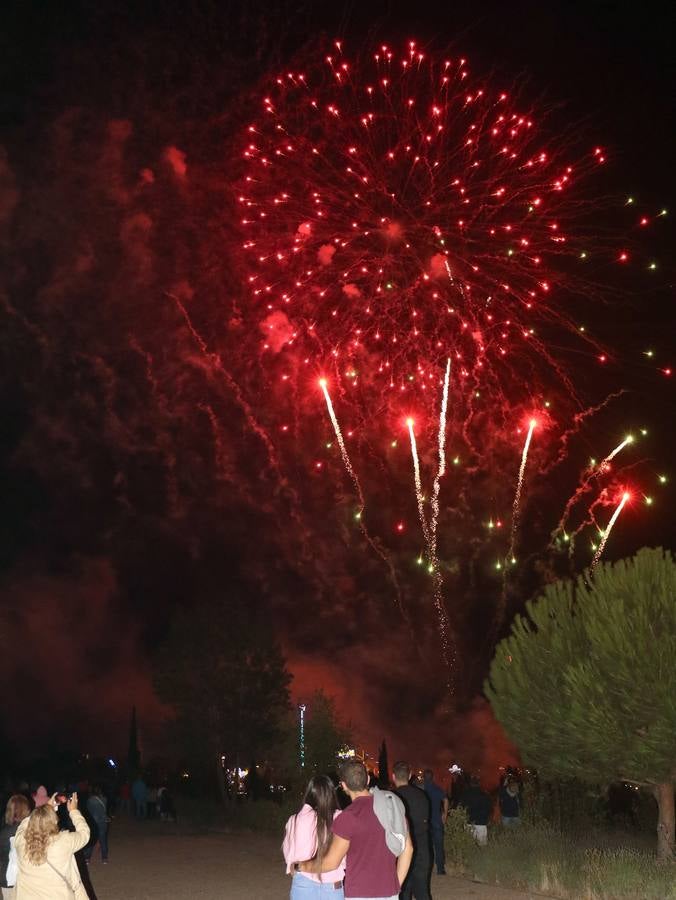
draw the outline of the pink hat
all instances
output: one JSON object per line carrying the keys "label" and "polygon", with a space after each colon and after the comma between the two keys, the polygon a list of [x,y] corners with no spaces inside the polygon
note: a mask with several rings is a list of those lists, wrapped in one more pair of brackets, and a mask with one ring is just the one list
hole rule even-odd
{"label": "pink hat", "polygon": [[41,785],[33,795],[34,800],[36,808],[38,808],[46,804],[49,800],[49,796],[45,787]]}

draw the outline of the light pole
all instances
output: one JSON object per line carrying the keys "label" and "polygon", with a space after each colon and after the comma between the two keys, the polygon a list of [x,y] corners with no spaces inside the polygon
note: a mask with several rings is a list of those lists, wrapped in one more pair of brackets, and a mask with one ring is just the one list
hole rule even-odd
{"label": "light pole", "polygon": [[305,718],[306,706],[303,702],[298,705],[299,715],[299,755],[301,768],[304,768],[305,764]]}

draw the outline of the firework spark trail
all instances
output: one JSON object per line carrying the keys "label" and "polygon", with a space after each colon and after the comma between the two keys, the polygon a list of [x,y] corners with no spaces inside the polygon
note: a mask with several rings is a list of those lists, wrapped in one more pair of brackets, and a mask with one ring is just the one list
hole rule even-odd
{"label": "firework spark trail", "polygon": [[530,419],[529,428],[523,448],[521,462],[519,470],[516,493],[514,498],[511,530],[510,547],[507,562],[510,565],[514,559],[515,548],[519,516],[520,508],[520,501],[523,485],[524,476],[530,444],[534,430],[537,424],[536,419]]}
{"label": "firework spark trail", "polygon": [[493,625],[488,637],[493,642],[503,621],[507,606],[507,587],[508,573],[511,566],[516,562],[515,555],[516,542],[520,509],[520,501],[529,449],[533,432],[537,424],[536,419],[531,419],[522,454],[513,506],[509,551],[503,566],[497,566],[503,569],[501,594],[496,609],[496,613]]}
{"label": "firework spark trail", "polygon": [[244,396],[238,383],[224,365],[221,357],[218,353],[210,351],[204,339],[194,325],[184,305],[178,297],[167,292],[167,296],[173,300],[181,313],[192,336],[204,356],[223,377],[243,412],[251,429],[256,433],[266,448],[269,462],[281,485],[297,503],[298,499],[296,492],[290,486],[288,480],[282,473],[279,461],[273,444],[267,432],[255,416],[251,406]]}
{"label": "firework spark trail", "polygon": [[632,435],[627,435],[620,444],[619,444],[603,459],[598,468],[602,469],[626,446],[633,443],[634,439]]}
{"label": "firework spark trail", "polygon": [[414,473],[414,482],[419,516],[423,534],[427,548],[430,565],[435,564],[432,558],[430,532],[424,510],[424,497],[422,490],[419,459],[417,450],[417,446],[414,429],[414,421],[410,417],[406,422],[409,432]]}
{"label": "firework spark trail", "polygon": [[322,378],[319,383],[325,398],[327,408],[335,433],[345,467],[353,483],[359,502],[357,517],[363,535],[369,545],[379,556],[387,566],[396,594],[396,603],[405,619],[407,618],[403,605],[401,590],[393,563],[379,542],[371,536],[366,527],[364,519],[365,502],[361,485],[352,464],[345,444],[340,426],[329,393],[326,379]]}
{"label": "firework spark trail", "polygon": [[447,673],[446,685],[450,694],[455,694],[455,674],[456,652],[450,629],[450,623],[443,600],[443,578],[438,563],[434,569],[433,575],[434,581],[434,603],[438,618],[440,633],[442,656]]}
{"label": "firework spark trail", "polygon": [[449,384],[450,376],[451,362],[448,358],[445,374],[439,423],[438,442],[438,452],[439,460],[437,473],[433,483],[431,505],[432,511],[430,525],[430,540],[432,555],[432,563],[437,569],[437,530],[439,515],[439,499],[441,480],[445,474],[446,468],[445,442]]}
{"label": "firework spark trail", "polygon": [[352,481],[359,500],[358,518],[361,524],[365,506],[365,502],[361,486],[349,457],[342,433],[331,399],[328,389],[326,379],[321,378],[319,383],[323,392],[329,414],[340,450],[344,465]]}
{"label": "firework spark trail", "polygon": [[[431,527],[427,522],[424,509],[424,498],[422,490],[419,459],[414,429],[414,419],[408,418],[407,423],[409,431],[414,472],[415,487],[418,509],[421,525],[427,548],[429,564],[433,577],[433,598],[438,620],[443,661],[447,672],[446,686],[451,695],[455,690],[455,651],[451,640],[450,629],[450,624],[443,600],[443,577],[438,562],[436,547],[436,535],[432,537]],[[442,475],[445,470],[445,458],[443,446],[443,438],[440,437],[440,471]],[[448,375],[450,371],[450,361],[447,372],[445,396],[447,397]],[[442,421],[445,427],[445,414],[442,414]]]}
{"label": "firework spark trail", "polygon": [[623,508],[630,498],[630,493],[625,492],[615,510],[604,532],[601,540],[593,558],[590,568],[590,574],[593,574],[594,569],[598,563],[604,550],[609,536]]}
{"label": "firework spark trail", "polygon": [[430,525],[430,552],[434,581],[434,601],[440,628],[443,659],[448,673],[447,688],[452,695],[455,691],[455,667],[456,655],[450,632],[450,624],[443,600],[443,578],[439,564],[437,549],[437,530],[439,515],[439,498],[441,481],[446,471],[445,438],[451,362],[448,358],[445,374],[439,423],[438,440],[438,452],[439,462],[436,476],[434,480],[431,504],[432,510]]}
{"label": "firework spark trail", "polygon": [[600,403],[589,407],[577,413],[573,417],[573,425],[565,430],[559,439],[560,448],[553,460],[539,470],[541,475],[546,475],[554,468],[567,459],[568,445],[571,438],[579,433],[582,426],[586,420],[607,407],[611,401],[617,399],[625,394],[625,390],[621,389],[610,394],[603,399]]}
{"label": "firework spark trail", "polygon": [[[582,480],[573,494],[568,500],[557,525],[551,534],[549,547],[552,547],[559,534],[566,534],[567,524],[573,508],[583,496],[592,489],[594,481],[607,470],[610,462],[627,446],[634,442],[634,437],[630,433],[598,464],[593,464],[583,472]],[[570,541],[569,552],[572,557],[574,542]],[[579,533],[579,528],[575,533]]]}

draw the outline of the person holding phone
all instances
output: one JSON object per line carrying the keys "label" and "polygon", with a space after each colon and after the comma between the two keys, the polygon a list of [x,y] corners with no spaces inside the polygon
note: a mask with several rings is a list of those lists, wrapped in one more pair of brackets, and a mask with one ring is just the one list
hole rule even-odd
{"label": "person holding phone", "polygon": [[20,824],[15,837],[15,844],[19,868],[16,889],[16,900],[74,900],[87,900],[88,896],[81,880],[74,854],[86,845],[90,836],[90,830],[84,818],[79,811],[77,793],[73,793],[66,803],[68,812],[75,831],[59,831],[57,811],[57,794],[52,795],[48,803],[36,809]]}

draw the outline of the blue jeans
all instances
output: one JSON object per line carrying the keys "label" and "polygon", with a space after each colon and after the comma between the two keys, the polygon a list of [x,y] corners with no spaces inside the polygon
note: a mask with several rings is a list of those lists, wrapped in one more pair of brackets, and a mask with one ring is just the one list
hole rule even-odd
{"label": "blue jeans", "polygon": [[108,828],[107,823],[100,825],[97,823],[94,832],[94,837],[87,846],[85,850],[85,859],[90,860],[97,842],[100,844],[101,857],[103,861],[106,861],[108,857],[108,843],[107,832]]}
{"label": "blue jeans", "polygon": [[520,817],[517,816],[515,817],[502,816],[501,820],[503,825],[509,827],[515,826],[520,824]]}
{"label": "blue jeans", "polygon": [[344,894],[343,887],[335,888],[333,883],[321,882],[321,883],[314,881],[302,873],[296,873],[293,877],[290,895],[290,900],[324,900],[344,900]]}

